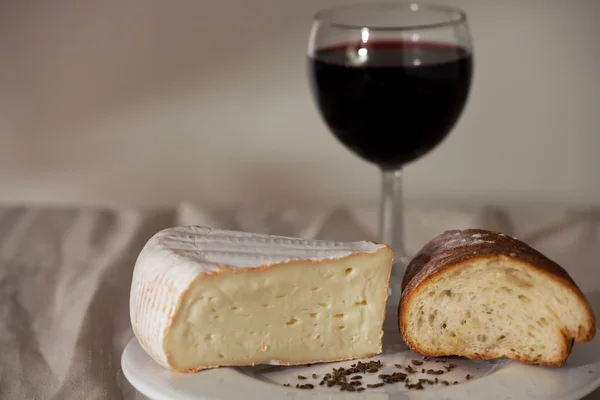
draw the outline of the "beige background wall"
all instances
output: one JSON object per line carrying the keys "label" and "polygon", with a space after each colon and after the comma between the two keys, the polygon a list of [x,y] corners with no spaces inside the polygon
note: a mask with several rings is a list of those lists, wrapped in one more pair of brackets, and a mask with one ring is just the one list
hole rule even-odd
{"label": "beige background wall", "polygon": [[[348,202],[376,200],[379,187],[378,171],[343,148],[325,129],[311,101],[305,73],[305,52],[312,11],[335,2],[323,0],[194,1],[190,0],[29,1],[0,2],[0,201],[20,201],[142,205],[172,204],[184,199],[223,204],[271,202]],[[432,154],[407,168],[406,191],[412,196],[436,196],[500,201],[545,199],[551,201],[600,204],[600,23],[600,0],[448,0],[443,2],[464,7],[470,15],[476,51],[476,69],[473,93],[463,119],[446,142]]]}

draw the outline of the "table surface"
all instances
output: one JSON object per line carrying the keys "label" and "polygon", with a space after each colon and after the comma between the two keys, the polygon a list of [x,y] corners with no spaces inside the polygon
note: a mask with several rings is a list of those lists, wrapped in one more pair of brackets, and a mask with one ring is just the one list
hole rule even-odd
{"label": "table surface", "polygon": [[[16,400],[25,399],[144,399],[125,379],[120,368],[120,355],[132,334],[129,318],[128,297],[134,263],[141,248],[154,233],[166,227],[183,224],[196,224],[301,237],[343,240],[373,239],[375,230],[376,210],[369,208],[298,208],[206,209],[184,204],[177,209],[129,210],[85,208],[16,207],[12,206],[0,207],[0,398]],[[598,316],[600,307],[600,209],[573,209],[540,205],[499,207],[429,202],[408,204],[406,222],[406,247],[412,255],[429,239],[445,229],[476,227],[498,230],[523,239],[564,266],[586,295]],[[599,389],[585,399],[600,399]]]}

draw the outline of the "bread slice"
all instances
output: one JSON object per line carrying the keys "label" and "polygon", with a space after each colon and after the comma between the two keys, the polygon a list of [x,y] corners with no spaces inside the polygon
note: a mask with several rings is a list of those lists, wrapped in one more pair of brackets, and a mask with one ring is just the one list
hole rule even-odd
{"label": "bread slice", "polygon": [[585,297],[566,271],[557,264],[521,241],[500,233],[476,229],[447,231],[427,243],[408,266],[403,279],[399,313],[400,331],[405,342],[413,350],[426,356],[461,356],[473,359],[492,359],[506,357],[529,363],[555,367],[563,365],[570,353],[573,342],[584,343],[593,340],[596,331],[594,315]]}

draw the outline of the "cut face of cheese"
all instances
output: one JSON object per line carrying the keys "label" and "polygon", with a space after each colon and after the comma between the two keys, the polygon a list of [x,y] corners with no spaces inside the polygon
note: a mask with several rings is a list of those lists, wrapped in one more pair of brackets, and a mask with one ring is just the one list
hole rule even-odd
{"label": "cut face of cheese", "polygon": [[146,245],[137,260],[134,272],[130,302],[131,319],[134,332],[146,352],[159,363],[171,369],[190,372],[213,367],[268,363],[292,365],[360,358],[380,353],[383,326],[393,254],[389,247],[369,242],[340,243],[327,241],[304,240],[258,234],[217,230],[201,227],[177,227],[158,232]]}

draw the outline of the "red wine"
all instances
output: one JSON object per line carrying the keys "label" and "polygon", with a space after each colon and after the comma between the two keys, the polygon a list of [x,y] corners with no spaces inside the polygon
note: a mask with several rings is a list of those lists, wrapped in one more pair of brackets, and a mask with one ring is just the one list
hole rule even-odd
{"label": "red wine", "polygon": [[318,50],[309,61],[313,92],[324,120],[339,140],[363,158],[384,168],[395,168],[418,158],[436,147],[451,131],[459,117],[467,100],[471,84],[472,58],[471,53],[462,48],[445,44],[392,41],[376,41],[367,43],[348,43]]}

